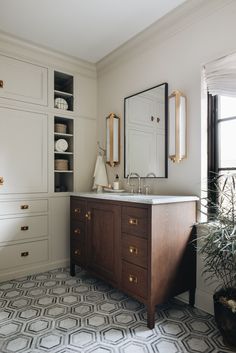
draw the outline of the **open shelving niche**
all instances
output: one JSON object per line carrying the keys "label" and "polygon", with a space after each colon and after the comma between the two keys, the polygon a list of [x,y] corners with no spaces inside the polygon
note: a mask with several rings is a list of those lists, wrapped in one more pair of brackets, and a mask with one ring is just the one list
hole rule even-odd
{"label": "open shelving niche", "polygon": [[[74,123],[73,119],[59,116],[54,116],[54,144],[59,139],[65,139],[68,144],[68,149],[64,152],[56,151],[54,146],[54,192],[69,192],[73,191],[74,187]],[[61,159],[68,161],[68,170],[61,170],[56,169],[56,160]],[[56,124],[61,124],[65,125],[66,132],[60,132],[56,131]]]}
{"label": "open shelving niche", "polygon": [[[64,110],[73,112],[74,110],[74,77],[71,75],[57,71],[54,71],[54,103],[57,98],[61,98],[66,101],[66,102],[68,106],[66,110],[64,107]],[[61,109],[55,105],[54,107],[57,109]]]}

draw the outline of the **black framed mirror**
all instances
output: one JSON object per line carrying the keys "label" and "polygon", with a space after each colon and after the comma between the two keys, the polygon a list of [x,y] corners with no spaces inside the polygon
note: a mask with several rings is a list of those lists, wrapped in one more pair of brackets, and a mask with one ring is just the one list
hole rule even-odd
{"label": "black framed mirror", "polygon": [[141,177],[145,177],[168,178],[168,83],[163,83],[148,89],[137,93],[127,97],[124,100],[124,175],[126,179],[130,173],[136,173]]}

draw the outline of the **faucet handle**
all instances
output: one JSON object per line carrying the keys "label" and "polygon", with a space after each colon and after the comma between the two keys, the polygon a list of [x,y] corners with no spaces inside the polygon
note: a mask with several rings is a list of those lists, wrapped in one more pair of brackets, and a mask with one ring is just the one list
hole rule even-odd
{"label": "faucet handle", "polygon": [[150,191],[150,185],[144,185],[145,194],[148,195]]}
{"label": "faucet handle", "polygon": [[131,184],[133,185],[129,184],[130,188],[130,193],[134,193],[134,186],[136,185]]}

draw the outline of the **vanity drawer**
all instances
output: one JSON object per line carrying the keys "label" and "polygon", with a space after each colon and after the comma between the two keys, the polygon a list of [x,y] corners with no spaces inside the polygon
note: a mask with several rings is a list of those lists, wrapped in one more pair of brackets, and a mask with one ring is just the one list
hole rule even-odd
{"label": "vanity drawer", "polygon": [[142,267],[147,268],[147,240],[140,237],[138,237],[131,235],[123,233],[122,236],[122,258],[126,261],[137,265]]}
{"label": "vanity drawer", "polygon": [[75,239],[77,240],[71,239],[71,258],[75,264],[82,265],[86,264],[85,263],[86,257],[86,253],[85,244],[83,239]]}
{"label": "vanity drawer", "polygon": [[85,223],[72,220],[71,225],[71,239],[76,241],[77,240],[81,240],[85,241]]}
{"label": "vanity drawer", "polygon": [[135,265],[130,264],[124,261],[122,261],[122,289],[127,292],[143,298],[147,298],[147,288],[148,284],[147,275],[147,270],[142,268]]}
{"label": "vanity drawer", "polygon": [[20,200],[16,201],[1,201],[0,204],[0,215],[20,214],[37,213],[43,213],[48,212],[48,201],[46,200]]}
{"label": "vanity drawer", "polygon": [[81,222],[85,222],[86,218],[85,216],[86,214],[86,202],[82,200],[72,199],[71,200],[71,211],[70,209],[71,214],[71,218],[73,219]]}
{"label": "vanity drawer", "polygon": [[48,240],[43,240],[41,241],[29,242],[20,244],[12,245],[8,245],[0,248],[0,254],[1,252],[0,261],[0,270],[7,269],[27,265],[39,262],[44,262],[48,260]]}
{"label": "vanity drawer", "polygon": [[144,208],[130,207],[122,207],[122,232],[142,237],[147,237],[148,233],[148,209]]}
{"label": "vanity drawer", "polygon": [[48,219],[47,214],[43,216],[34,216],[22,217],[14,218],[0,219],[0,242],[7,242],[16,241],[29,238],[47,236],[48,232]]}

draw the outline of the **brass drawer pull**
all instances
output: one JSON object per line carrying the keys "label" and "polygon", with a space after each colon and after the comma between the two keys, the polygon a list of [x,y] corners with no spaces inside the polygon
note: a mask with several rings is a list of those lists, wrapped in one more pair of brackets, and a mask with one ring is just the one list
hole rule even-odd
{"label": "brass drawer pull", "polygon": [[138,280],[136,276],[129,274],[129,275],[128,279],[130,283],[134,283],[137,284],[138,282]]}
{"label": "brass drawer pull", "polygon": [[29,205],[22,205],[19,207],[23,210],[30,208],[29,207]]}
{"label": "brass drawer pull", "polygon": [[74,211],[76,213],[81,213],[81,212],[80,208],[75,208]]}
{"label": "brass drawer pull", "polygon": [[22,252],[21,255],[21,257],[25,257],[29,256],[29,252],[27,250],[26,252]]}
{"label": "brass drawer pull", "polygon": [[78,249],[74,251],[74,255],[79,256],[81,255],[81,253],[79,249]]}
{"label": "brass drawer pull", "polygon": [[129,246],[129,253],[136,255],[138,254],[138,248],[133,246]]}
{"label": "brass drawer pull", "polygon": [[21,229],[21,231],[26,231],[30,228],[27,226],[22,226]]}
{"label": "brass drawer pull", "polygon": [[138,219],[134,218],[129,218],[129,221],[128,221],[130,225],[138,225]]}
{"label": "brass drawer pull", "polygon": [[3,88],[4,84],[3,80],[0,80],[0,88]]}
{"label": "brass drawer pull", "polygon": [[3,177],[0,177],[0,185],[3,185],[4,183],[4,181]]}
{"label": "brass drawer pull", "polygon": [[90,221],[91,219],[91,212],[89,211],[85,214],[85,218]]}
{"label": "brass drawer pull", "polygon": [[74,234],[79,235],[81,233],[79,228],[77,228],[74,230]]}

